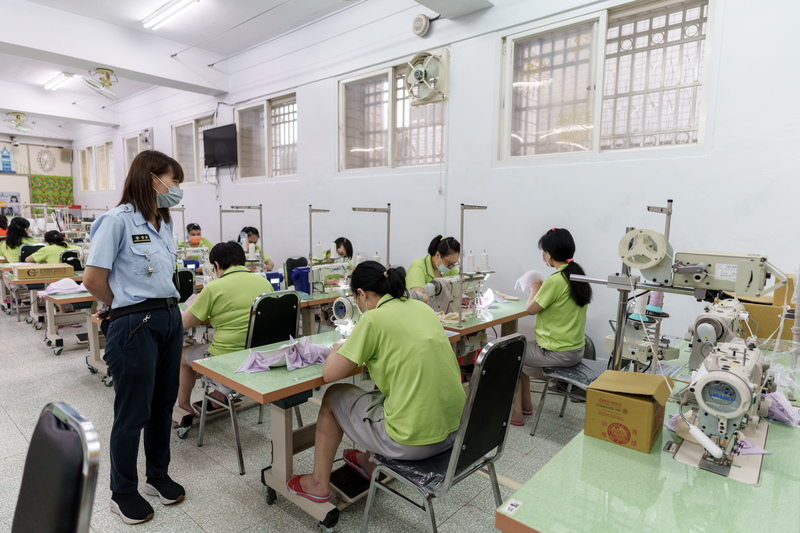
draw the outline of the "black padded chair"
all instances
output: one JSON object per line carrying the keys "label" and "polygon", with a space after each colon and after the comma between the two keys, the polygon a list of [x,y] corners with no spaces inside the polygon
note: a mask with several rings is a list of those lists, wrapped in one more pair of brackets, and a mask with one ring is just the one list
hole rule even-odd
{"label": "black padded chair", "polygon": [[545,377],[543,390],[539,402],[530,435],[534,436],[540,420],[545,400],[552,380],[558,380],[566,383],[566,391],[551,391],[556,394],[563,394],[563,401],[559,416],[564,417],[567,401],[571,398],[580,401],[585,401],[585,396],[574,395],[573,390],[576,387],[584,391],[588,389],[589,385],[607,369],[608,360],[596,360],[594,343],[589,337],[585,335],[585,347],[583,360],[573,367],[546,367],[541,370]]}
{"label": "black padded chair", "polygon": [[291,271],[295,268],[308,266],[308,258],[304,257],[290,257],[285,260],[284,265],[284,277],[285,287],[289,288],[288,287],[291,283]]}
{"label": "black padded chair", "polygon": [[[254,300],[251,310],[246,339],[245,349],[257,347],[289,340],[289,336],[297,339],[300,319],[300,295],[293,291],[264,292]],[[219,402],[209,394],[214,390],[222,392],[227,398],[227,408],[230,413],[237,450],[240,475],[245,473],[235,402],[241,395],[235,391],[219,385],[203,377],[204,387],[198,438],[198,446],[203,446],[208,400]],[[298,405],[295,409],[299,427],[303,425]],[[259,423],[263,423],[263,405],[259,405]]]}
{"label": "black padded chair", "polygon": [[184,268],[178,268],[173,278],[173,281],[180,294],[179,298],[179,302],[184,302],[190,298],[195,292],[196,279],[194,270]]}
{"label": "black padded chair", "polygon": [[84,533],[90,531],[90,522],[99,466],[100,446],[99,438],[92,424],[68,405],[61,403],[49,403],[43,410],[31,439],[23,474],[22,482],[12,526],[12,533],[35,532],[41,531],[71,533]]}
{"label": "black padded chair", "polygon": [[45,244],[39,243],[27,243],[21,245],[19,249],[19,262],[26,262],[27,257],[33,254],[45,246]]}
{"label": "black padded chair", "polygon": [[80,258],[79,250],[75,249],[66,249],[60,253],[60,262],[72,266],[74,271],[77,272],[83,271],[84,267],[81,263]]}
{"label": "black padded chair", "polygon": [[[373,472],[361,532],[366,533],[368,529],[369,515],[375,500],[376,489],[380,489],[396,496],[428,517],[430,531],[437,532],[432,500],[444,496],[453,486],[479,470],[486,470],[490,479],[496,506],[501,506],[502,500],[494,464],[501,456],[510,422],[527,343],[525,337],[519,334],[513,334],[488,343],[477,357],[459,427],[457,431],[453,448],[430,458],[419,461],[389,460],[377,454],[372,454],[378,465]],[[418,504],[388,485],[378,481],[382,473],[419,492],[423,499],[423,505]]]}

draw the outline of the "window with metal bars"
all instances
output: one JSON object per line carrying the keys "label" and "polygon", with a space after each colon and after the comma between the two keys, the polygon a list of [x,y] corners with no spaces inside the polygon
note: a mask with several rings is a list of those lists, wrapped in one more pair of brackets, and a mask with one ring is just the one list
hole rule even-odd
{"label": "window with metal bars", "polygon": [[270,103],[270,118],[271,176],[282,176],[293,175],[297,173],[297,105],[295,97]]}
{"label": "window with metal bars", "polygon": [[423,105],[413,106],[404,82],[407,65],[403,64],[377,74],[341,83],[342,136],[340,140],[342,153],[340,163],[341,170],[377,167],[402,167],[443,163],[445,151],[445,102],[440,102]]}
{"label": "window with metal bars", "polygon": [[284,176],[297,174],[298,109],[295,94],[262,102],[256,105],[236,111],[239,169],[239,178]]}
{"label": "window with metal bars", "polygon": [[173,153],[175,158],[184,170],[184,183],[204,183],[204,158],[202,132],[213,125],[213,116],[201,117],[190,122],[173,126],[172,131]]}
{"label": "window with metal bars", "polygon": [[708,0],[697,2],[685,2],[636,14],[610,13],[606,35],[605,74],[603,93],[601,135],[600,150],[613,150],[670,145],[684,145],[698,143],[699,135],[704,56],[708,8]]}
{"label": "window with metal bars", "polygon": [[597,21],[590,21],[576,26],[520,37],[511,41],[513,58],[510,97],[511,104],[508,146],[510,157],[580,151],[591,151],[594,125],[594,76],[592,58],[595,45],[594,31]]}
{"label": "window with metal bars", "polygon": [[85,191],[106,190],[111,190],[115,188],[113,156],[113,143],[109,141],[101,144],[87,147],[78,151],[79,168],[81,188]]}

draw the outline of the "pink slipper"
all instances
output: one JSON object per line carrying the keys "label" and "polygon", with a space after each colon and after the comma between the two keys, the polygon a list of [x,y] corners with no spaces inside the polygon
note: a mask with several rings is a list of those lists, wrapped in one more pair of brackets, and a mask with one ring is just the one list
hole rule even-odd
{"label": "pink slipper", "polygon": [[300,478],[303,475],[295,475],[287,481],[286,487],[290,493],[303,497],[313,502],[320,503],[328,502],[332,496],[330,493],[326,496],[318,496],[306,493],[302,491],[300,483]]}
{"label": "pink slipper", "polygon": [[522,412],[523,416],[530,416],[533,414],[533,410],[524,410],[523,408]]}
{"label": "pink slipper", "polygon": [[360,466],[357,460],[357,456],[358,450],[354,449],[349,449],[344,451],[343,458],[345,463],[349,466],[356,470],[363,478],[367,480],[371,480],[371,477],[367,473],[365,469]]}
{"label": "pink slipper", "polygon": [[520,421],[514,421],[513,418],[510,422],[511,425],[517,427],[521,427],[525,425],[525,421],[524,420]]}

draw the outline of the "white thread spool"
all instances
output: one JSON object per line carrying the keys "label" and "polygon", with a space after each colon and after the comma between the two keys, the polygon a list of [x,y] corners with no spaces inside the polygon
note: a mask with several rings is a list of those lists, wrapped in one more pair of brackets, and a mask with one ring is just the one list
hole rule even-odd
{"label": "white thread spool", "polygon": [[316,252],[314,255],[317,259],[322,259],[322,244],[318,242],[317,243],[317,247]]}
{"label": "white thread spool", "polygon": [[470,252],[466,257],[466,272],[475,272],[475,258],[474,254]]}
{"label": "white thread spool", "polygon": [[377,262],[380,263],[381,261],[381,256],[376,253],[373,257],[372,259]]}
{"label": "white thread spool", "polygon": [[481,254],[481,271],[484,272],[489,271],[489,258],[488,253],[485,252]]}
{"label": "white thread spool", "polygon": [[255,254],[256,252],[255,245],[254,243],[250,243],[248,248],[248,252],[251,256]]}
{"label": "white thread spool", "polygon": [[357,253],[355,260],[355,265],[353,266],[356,266],[362,262],[364,261],[364,257],[362,255],[358,254]]}
{"label": "white thread spool", "polygon": [[334,259],[338,257],[337,247],[335,242],[331,242],[330,253],[330,258]]}

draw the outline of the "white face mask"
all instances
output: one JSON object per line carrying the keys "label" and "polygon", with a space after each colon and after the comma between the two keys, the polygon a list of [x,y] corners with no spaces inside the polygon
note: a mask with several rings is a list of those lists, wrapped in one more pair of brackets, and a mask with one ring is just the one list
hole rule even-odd
{"label": "white face mask", "polygon": [[[366,312],[370,310],[367,308],[366,296],[359,296],[359,293],[356,293],[356,297],[355,299],[356,305],[362,315],[366,313]],[[359,305],[359,300],[360,300],[363,299],[364,301],[364,309],[362,309],[360,303]],[[364,294],[366,293],[361,293]]]}
{"label": "white face mask", "polygon": [[153,173],[151,173],[159,182],[168,187],[168,193],[164,194],[155,189],[157,194],[157,206],[160,208],[166,208],[173,207],[179,204],[183,196],[183,190],[178,187],[173,186],[169,186],[165,183]]}

